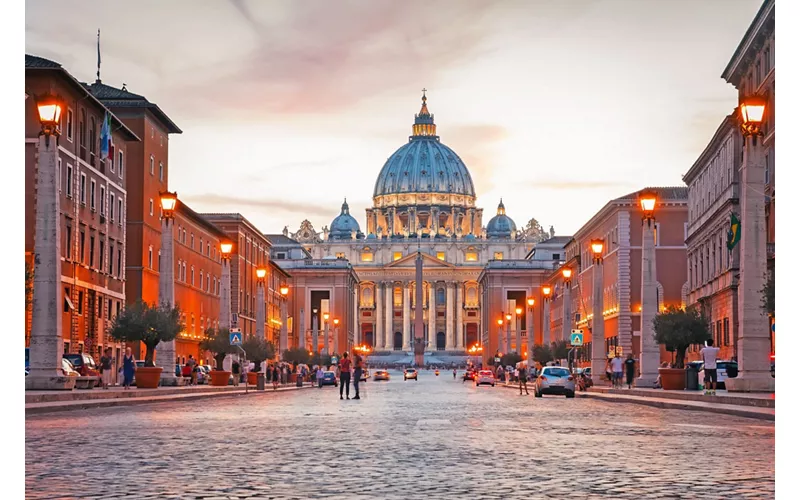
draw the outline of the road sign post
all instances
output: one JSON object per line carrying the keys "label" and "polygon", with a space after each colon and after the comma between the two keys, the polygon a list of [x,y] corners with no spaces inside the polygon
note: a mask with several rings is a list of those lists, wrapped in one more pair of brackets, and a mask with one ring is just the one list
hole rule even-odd
{"label": "road sign post", "polygon": [[571,332],[570,342],[572,346],[583,346],[583,330],[579,329],[572,329]]}
{"label": "road sign post", "polygon": [[[230,330],[229,337],[230,345],[238,347],[244,355],[244,359],[246,360],[246,352],[242,346],[242,336],[241,332],[239,328],[231,328]],[[248,392],[247,379],[245,376],[245,390],[247,394]],[[244,370],[244,364],[242,364],[242,370]]]}

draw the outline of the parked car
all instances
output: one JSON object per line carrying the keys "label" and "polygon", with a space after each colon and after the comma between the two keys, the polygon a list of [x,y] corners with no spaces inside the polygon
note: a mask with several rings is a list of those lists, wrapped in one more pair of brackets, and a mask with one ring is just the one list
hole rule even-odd
{"label": "parked car", "polygon": [[[717,381],[716,389],[725,390],[725,380],[728,378],[735,378],[738,374],[738,363],[735,361],[726,361],[716,361]],[[699,373],[698,374],[698,383],[701,390],[704,386],[705,376],[703,361],[693,362],[698,364]]]}
{"label": "parked car", "polygon": [[412,368],[406,368],[404,372],[404,381],[413,378],[416,382],[417,380],[418,374],[416,369]]}
{"label": "parked car", "polygon": [[466,381],[467,380],[474,381],[476,377],[477,372],[471,369],[469,369],[464,373],[462,381]]}
{"label": "parked car", "polygon": [[535,397],[541,397],[545,394],[549,394],[564,395],[568,398],[573,398],[575,394],[575,381],[573,376],[566,367],[544,367],[535,382],[534,389]]}
{"label": "parked car", "polygon": [[334,371],[325,371],[323,374],[322,385],[329,385],[338,386],[338,380]]}
{"label": "parked car", "polygon": [[389,381],[390,379],[390,375],[388,371],[386,370],[376,370],[373,376],[373,380],[378,381],[378,380],[382,380]]}
{"label": "parked car", "polygon": [[496,382],[495,376],[491,370],[480,370],[477,374],[475,379],[475,383],[476,387],[485,384],[491,385],[493,387],[495,386]]}
{"label": "parked car", "polygon": [[75,370],[71,362],[67,359],[62,357],[62,371],[63,375],[68,376],[80,376],[79,372]]}
{"label": "parked car", "polygon": [[92,356],[85,353],[77,353],[75,354],[64,354],[61,359],[67,359],[73,366],[76,371],[82,376],[95,376],[99,377],[100,374],[97,366]]}

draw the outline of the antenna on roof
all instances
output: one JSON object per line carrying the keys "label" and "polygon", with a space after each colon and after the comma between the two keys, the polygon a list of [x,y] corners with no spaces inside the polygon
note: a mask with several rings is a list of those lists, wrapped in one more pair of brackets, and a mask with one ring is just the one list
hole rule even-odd
{"label": "antenna on roof", "polygon": [[101,59],[100,50],[100,29],[98,29],[97,36],[97,76],[96,83],[101,83],[100,74]]}

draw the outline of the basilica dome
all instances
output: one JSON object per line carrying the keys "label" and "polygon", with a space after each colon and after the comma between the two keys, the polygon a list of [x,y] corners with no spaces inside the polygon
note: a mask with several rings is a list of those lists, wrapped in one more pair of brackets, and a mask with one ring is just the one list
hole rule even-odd
{"label": "basilica dome", "polygon": [[352,239],[355,234],[355,238],[363,238],[363,233],[361,233],[359,225],[355,218],[349,213],[349,206],[345,199],[341,209],[341,213],[331,222],[329,237],[332,239]]}
{"label": "basilica dome", "polygon": [[382,198],[391,198],[396,195],[416,195],[416,201],[427,204],[441,200],[442,204],[451,205],[474,205],[475,191],[470,174],[465,164],[453,150],[441,143],[437,134],[433,116],[428,110],[426,102],[427,98],[423,95],[421,112],[416,115],[413,127],[413,135],[409,137],[409,142],[398,149],[389,157],[380,172],[375,184],[373,196],[376,202]]}
{"label": "basilica dome", "polygon": [[488,223],[486,228],[487,238],[511,238],[516,232],[516,226],[514,222],[510,217],[506,215],[504,205],[501,198],[496,215]]}

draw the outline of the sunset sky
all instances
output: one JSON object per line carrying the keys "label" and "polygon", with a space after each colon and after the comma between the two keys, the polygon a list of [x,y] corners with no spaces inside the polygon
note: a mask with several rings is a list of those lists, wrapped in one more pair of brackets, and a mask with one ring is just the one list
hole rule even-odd
{"label": "sunset sky", "polygon": [[565,235],[572,234],[609,200],[649,185],[678,185],[723,118],[736,106],[736,90],[719,77],[760,6],[761,0],[416,1],[305,1],[185,0],[124,2],[27,0],[25,52],[56,60],[81,81],[94,82],[96,69],[96,31],[101,29],[102,82],[140,94],[159,105],[185,132],[170,138],[170,187],[197,212],[240,212],[266,233],[280,232],[285,225],[294,232],[305,217],[319,230],[338,214],[343,197],[365,230],[364,209],[370,205],[375,180],[386,158],[407,141],[424,86],[441,140],[459,154],[471,172],[486,223],[502,197],[508,214],[522,227],[531,217]]}

